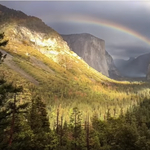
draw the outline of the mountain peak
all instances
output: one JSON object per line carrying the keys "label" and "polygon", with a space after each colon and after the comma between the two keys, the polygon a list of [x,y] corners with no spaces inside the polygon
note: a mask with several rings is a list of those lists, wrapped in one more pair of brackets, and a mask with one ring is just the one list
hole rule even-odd
{"label": "mountain peak", "polygon": [[8,8],[0,4],[0,15],[4,20],[4,16],[5,18],[6,16],[5,21],[11,18],[15,18],[18,19],[16,18],[20,19],[24,19],[28,17],[26,14],[21,11]]}
{"label": "mountain peak", "polygon": [[77,33],[79,34],[75,33],[77,34],[66,34],[68,35],[62,34],[63,37],[67,36],[65,37],[71,37],[69,38],[73,37],[80,38],[84,38],[88,39],[95,38],[104,42],[106,42],[104,40],[97,37],[89,33]]}
{"label": "mountain peak", "polygon": [[23,11],[19,11],[12,9],[8,8],[2,5],[0,5],[0,26],[4,25],[5,26],[12,24],[17,24],[19,26],[23,26],[28,28],[32,30],[33,31],[35,31],[43,33],[54,33],[55,31],[55,34],[58,33],[44,23],[41,19],[38,18],[33,16],[29,16],[22,12]]}
{"label": "mountain peak", "polygon": [[15,11],[17,10],[10,9],[2,5],[0,5],[0,32],[4,32],[5,34],[5,38],[9,39],[9,43],[5,48],[11,52],[15,52],[19,55],[26,55],[26,53],[30,55],[32,50],[32,49],[36,50],[57,62],[58,62],[57,55],[60,52],[68,52],[69,54],[69,48],[67,44],[57,32],[50,27],[45,24],[42,20],[38,18],[33,16],[29,16],[20,11]]}

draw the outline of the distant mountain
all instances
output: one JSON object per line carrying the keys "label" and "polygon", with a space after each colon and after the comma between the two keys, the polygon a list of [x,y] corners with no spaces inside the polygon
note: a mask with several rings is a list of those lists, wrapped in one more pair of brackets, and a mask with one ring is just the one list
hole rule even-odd
{"label": "distant mountain", "polygon": [[62,35],[63,39],[67,42],[71,50],[78,54],[80,57],[92,67],[98,71],[103,73],[105,75],[114,78],[119,75],[119,73],[116,68],[113,62],[113,60],[111,56],[105,50],[105,41],[94,36],[90,34],[84,33],[80,34],[76,34],[66,35]]}
{"label": "distant mountain", "polygon": [[129,63],[135,59],[134,57],[130,57],[128,60],[120,59],[114,59],[114,63],[116,67],[123,76],[126,76],[126,72],[125,67],[126,66],[129,64],[131,64]]}
{"label": "distant mountain", "polygon": [[[7,54],[7,58],[4,63],[14,72],[15,72],[21,76],[25,79],[37,85],[44,84],[44,83],[48,86],[52,86],[51,89],[52,91],[54,89],[54,85],[52,85],[52,82],[56,82],[56,91],[60,92],[61,89],[67,91],[63,88],[66,86],[70,89],[70,87],[74,86],[75,81],[71,81],[75,79],[81,83],[77,78],[81,78],[80,81],[84,78],[86,83],[89,82],[96,82],[97,80],[103,82],[110,79],[98,72],[92,68],[80,57],[75,53],[71,51],[66,41],[65,42],[61,36],[54,30],[50,27],[45,24],[41,19],[31,16],[29,16],[20,11],[13,10],[1,5],[0,6],[0,32],[5,34],[5,39],[8,39],[9,41],[6,47],[2,47],[3,53]],[[104,50],[105,45],[103,40],[100,41],[104,44],[98,46],[103,49],[102,53],[106,54]],[[105,57],[104,57],[104,64],[107,68],[107,65]],[[44,90],[50,91],[46,87]],[[68,85],[67,82],[72,82]],[[95,44],[94,42],[90,44]],[[87,58],[88,53],[86,53]],[[108,75],[108,70],[106,72]],[[98,52],[101,53],[101,51]]]}
{"label": "distant mountain", "polygon": [[122,74],[129,77],[146,77],[147,72],[149,63],[150,63],[150,53],[146,54],[144,54],[139,56],[136,58],[132,58],[127,61],[119,68]]}
{"label": "distant mountain", "polygon": [[147,80],[150,80],[150,63],[148,66],[146,77]]}
{"label": "distant mountain", "polygon": [[114,63],[117,68],[119,68],[123,66],[127,63],[127,60],[121,59],[114,59]]}

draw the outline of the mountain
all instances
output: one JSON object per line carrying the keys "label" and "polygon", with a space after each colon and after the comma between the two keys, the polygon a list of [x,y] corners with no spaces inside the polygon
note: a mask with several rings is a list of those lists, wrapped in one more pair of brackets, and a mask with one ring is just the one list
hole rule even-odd
{"label": "mountain", "polygon": [[76,53],[86,62],[92,67],[98,71],[103,73],[104,75],[109,76],[114,78],[114,77],[119,75],[119,73],[116,68],[113,62],[113,60],[111,56],[105,50],[105,41],[94,36],[90,34],[84,33],[80,34],[76,34],[66,35],[62,35],[63,39],[67,42],[70,47],[70,49],[74,51]]}
{"label": "mountain", "polygon": [[118,68],[122,67],[123,66],[127,63],[127,60],[121,59],[114,59],[115,66]]}
{"label": "mountain", "polygon": [[135,59],[134,57],[130,57],[128,60],[120,59],[115,59],[114,62],[115,65],[119,71],[122,75],[122,76],[126,76],[126,72],[125,67],[126,66],[129,64],[131,64],[129,63]]}
{"label": "mountain", "polygon": [[41,19],[31,16],[27,16],[27,15],[20,11],[12,10],[14,9],[9,9],[4,6],[0,5],[0,32],[5,31],[5,37],[8,38],[9,38],[9,44],[6,46],[10,49],[11,49],[13,45],[13,52],[14,50],[14,46],[16,46],[15,50],[16,52],[19,51],[17,44],[21,46],[21,45],[25,45],[30,46],[36,49],[40,52],[52,58],[51,53],[54,53],[50,51],[54,49],[55,49],[58,51],[62,48],[63,50],[68,51],[69,51],[69,47],[67,46],[66,42],[64,42],[61,36],[55,31],[44,23],[43,23]]}
{"label": "mountain", "polygon": [[114,59],[114,63],[117,68],[121,68],[136,58],[132,57],[131,57],[127,60],[121,59]]}
{"label": "mountain", "polygon": [[[9,41],[5,49],[9,52],[10,52],[18,56],[24,57],[27,59],[32,59],[33,55],[35,58],[35,56],[39,58],[40,59],[45,55],[56,63],[64,67],[65,68],[69,67],[69,61],[75,62],[75,61],[79,59],[75,54],[75,53],[71,52],[67,44],[59,34],[54,30],[50,27],[48,26],[40,19],[32,16],[28,16],[22,12],[7,8],[7,7],[0,5],[0,32],[4,32],[5,34],[5,39],[9,39]],[[67,66],[65,65],[66,61],[68,62]],[[68,57],[67,61],[66,57]],[[43,54],[42,56],[40,55]]]}
{"label": "mountain", "polygon": [[[79,51],[77,54],[71,51],[67,43],[57,32],[37,18],[36,17],[28,16],[22,12],[7,8],[4,6],[0,5],[0,32],[4,32],[5,37],[3,38],[9,41],[6,47],[1,46],[1,52],[8,55],[2,64],[0,64],[0,79],[5,79],[8,83],[12,83],[16,87],[23,87],[23,91],[22,95],[17,95],[18,103],[29,101],[30,105],[35,95],[41,97],[42,101],[46,104],[46,110],[47,110],[51,128],[54,128],[56,124],[56,115],[59,120],[62,116],[64,122],[69,122],[74,109],[72,108],[78,108],[82,113],[82,119],[85,123],[87,116],[91,119],[95,115],[104,120],[108,113],[113,116],[115,111],[115,117],[120,115],[121,109],[119,109],[123,106],[122,112],[125,112],[131,105],[131,97],[138,99],[139,94],[147,92],[148,88],[147,84],[135,82],[131,83],[127,81],[118,81],[111,79],[89,66],[78,54],[81,52],[85,59],[90,59],[91,64],[95,57],[96,61],[93,65],[95,65],[104,71],[104,73],[108,75],[110,66],[115,73],[111,57],[105,50],[105,42],[95,37],[88,34],[83,34],[80,42],[80,46],[83,46],[85,51]],[[99,67],[101,59],[104,65]],[[139,91],[135,95],[135,89]],[[142,91],[144,87],[145,91]]]}
{"label": "mountain", "polygon": [[[80,150],[91,149],[139,149],[148,149],[149,138],[147,138],[149,131],[149,112],[150,86],[149,82],[138,82],[118,81],[108,78],[88,65],[84,60],[71,50],[67,44],[59,34],[36,17],[28,16],[21,12],[10,9],[0,5],[0,56],[0,142],[0,150],[10,149],[15,149],[19,150],[26,149],[53,149],[57,150],[76,149]],[[115,72],[113,61],[109,54],[104,49],[104,41],[100,41],[94,39],[89,43],[94,45],[89,51],[85,51],[85,58],[90,58],[89,53],[92,48],[94,54],[103,54],[105,66]],[[93,48],[97,47],[97,42],[99,42],[99,51],[97,52]],[[5,40],[9,40],[7,45],[4,47]],[[109,73],[108,69],[105,73]],[[4,37],[1,32],[4,32]],[[143,135],[143,128],[144,126],[144,134]],[[139,140],[143,140],[144,136],[144,142]]]}
{"label": "mountain", "polygon": [[[84,60],[71,50],[68,45],[58,33],[44,23],[39,18],[28,16],[22,12],[13,10],[0,5],[0,56],[0,126],[1,124],[0,132],[2,136],[0,136],[0,149],[87,149],[91,146],[94,149],[106,149],[106,147],[113,149],[118,149],[118,141],[121,141],[119,147],[127,148],[128,140],[124,142],[124,137],[127,131],[133,138],[134,131],[127,130],[130,127],[128,121],[132,122],[136,115],[130,115],[129,113],[132,109],[138,115],[136,120],[139,120],[139,113],[137,111],[143,99],[149,99],[150,86],[149,83],[139,82],[118,81],[111,79],[89,66]],[[95,37],[87,35],[82,39],[83,41],[87,38],[86,46],[81,43],[81,46],[88,48],[83,53],[85,57],[93,60],[95,55],[103,54],[100,56],[96,56],[98,68],[99,62],[99,58],[103,59],[104,66],[103,71],[108,74],[110,70],[115,73],[113,61],[109,54],[105,50],[105,45],[103,40],[96,39]],[[133,149],[132,143],[137,147],[140,137],[135,141],[130,144]],[[1,45],[5,40],[9,40],[5,47]],[[111,137],[117,133],[117,138]],[[4,38],[1,32],[4,32]],[[145,103],[144,107],[149,105]],[[95,50],[98,46],[99,50]],[[111,131],[109,135],[107,131]],[[3,63],[2,58],[5,58]],[[120,128],[125,125],[125,128]],[[91,50],[95,51],[93,54]],[[137,130],[140,123],[138,123]],[[132,125],[136,123],[134,121]],[[109,142],[107,142],[109,137]],[[127,110],[128,114],[126,115]]]}
{"label": "mountain", "polygon": [[136,58],[129,59],[126,63],[127,64],[125,64],[121,67],[121,71],[125,76],[134,77],[146,77],[147,72],[149,63],[150,63],[150,53],[146,54],[144,54],[139,56]]}
{"label": "mountain", "polygon": [[[80,57],[75,53],[71,51],[66,41],[54,30],[50,27],[45,24],[42,20],[33,16],[28,16],[22,12],[7,8],[7,7],[0,5],[0,32],[5,34],[5,39],[9,41],[6,47],[1,47],[2,53],[6,53],[7,57],[2,66],[2,70],[8,70],[4,71],[9,80],[17,78],[17,81],[21,84],[22,82],[27,84],[27,87],[31,83],[35,85],[45,97],[57,97],[57,99],[64,98],[66,99],[74,97],[78,97],[82,97],[82,95],[88,95],[95,85],[102,86],[101,83],[106,86],[110,82],[111,85],[114,81],[103,75],[92,68]],[[105,61],[104,61],[107,68],[106,59]],[[104,41],[102,41],[103,45],[104,48]],[[105,51],[102,52],[105,53]]]}
{"label": "mountain", "polygon": [[80,56],[86,62],[92,67],[98,71],[103,73],[104,75],[109,76],[108,71],[108,67],[105,56],[105,41],[97,38],[89,34],[85,33],[81,34],[77,34],[67,35],[62,35],[63,39],[67,42],[71,49],[72,50]]}
{"label": "mountain", "polygon": [[146,79],[149,80],[150,80],[150,65],[149,63],[148,68],[146,76]]}
{"label": "mountain", "polygon": [[106,51],[105,50],[106,63],[107,61],[108,69],[109,77],[115,79],[119,79],[121,76],[120,72],[118,70],[115,65],[113,60],[110,54]]}

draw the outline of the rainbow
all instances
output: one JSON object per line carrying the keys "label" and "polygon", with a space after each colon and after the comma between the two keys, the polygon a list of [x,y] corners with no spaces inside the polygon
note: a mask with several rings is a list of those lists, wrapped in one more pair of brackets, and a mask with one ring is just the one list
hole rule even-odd
{"label": "rainbow", "polygon": [[100,19],[88,16],[78,15],[70,16],[72,15],[65,15],[65,17],[63,17],[62,16],[61,21],[69,22],[70,21],[72,23],[77,23],[81,24],[81,23],[94,25],[106,27],[117,30],[118,31],[119,31],[132,36],[144,42],[150,46],[150,39],[149,39],[145,37],[139,33],[133,30],[131,30],[131,29],[118,24],[115,24],[115,23],[104,20],[100,20]]}

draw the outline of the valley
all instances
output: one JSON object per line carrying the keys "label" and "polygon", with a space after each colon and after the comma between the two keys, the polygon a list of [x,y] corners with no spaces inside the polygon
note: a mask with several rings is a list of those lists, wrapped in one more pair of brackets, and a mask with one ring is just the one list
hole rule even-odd
{"label": "valley", "polygon": [[[0,66],[0,132],[2,136],[0,138],[0,149],[16,149],[21,150],[25,149],[50,150],[106,150],[135,150],[140,150],[142,146],[148,150],[150,146],[149,134],[150,122],[149,100],[150,98],[150,82],[145,78],[130,78],[122,76],[109,53],[105,49],[105,41],[87,33],[71,35],[61,35],[37,18],[29,16],[21,12],[7,8],[4,6],[0,5],[0,33],[5,33],[0,35],[0,50],[3,55],[8,54]],[[8,40],[7,44],[3,45],[4,40]]]}

